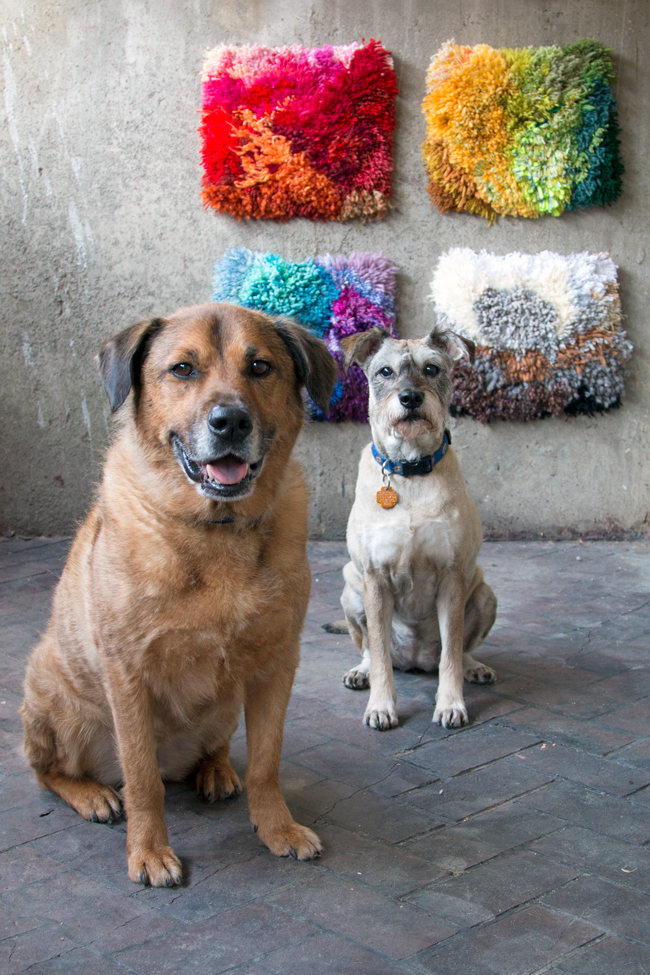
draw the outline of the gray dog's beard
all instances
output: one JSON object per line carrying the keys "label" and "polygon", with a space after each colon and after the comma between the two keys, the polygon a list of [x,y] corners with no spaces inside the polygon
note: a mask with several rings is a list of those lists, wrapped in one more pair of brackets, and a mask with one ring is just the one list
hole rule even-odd
{"label": "gray dog's beard", "polygon": [[394,424],[393,431],[395,435],[407,441],[413,440],[417,438],[435,434],[435,430],[433,425],[430,421],[423,418],[418,418],[410,419],[406,418]]}

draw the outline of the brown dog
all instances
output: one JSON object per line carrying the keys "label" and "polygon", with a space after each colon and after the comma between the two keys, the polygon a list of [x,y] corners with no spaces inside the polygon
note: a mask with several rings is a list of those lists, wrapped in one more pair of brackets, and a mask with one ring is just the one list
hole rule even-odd
{"label": "brown dog", "polygon": [[284,719],[299,655],[299,640],[309,596],[310,576],[306,553],[307,494],[299,465],[290,455],[303,421],[302,385],[322,410],[327,410],[337,367],[322,342],[295,323],[228,305],[203,305],[133,326],[106,343],[99,357],[100,372],[113,410],[121,406],[132,389],[117,439],[109,449],[98,501],[77,535],[55,595],[51,625],[28,663],[22,714],[26,755],[40,785],[57,793],[86,819],[109,821],[121,811],[120,799],[114,789],[121,784],[128,819],[127,852],[129,878],[157,886],[179,884],[182,866],[169,846],[163,808],[163,779],[181,779],[198,763],[197,790],[210,801],[239,793],[241,785],[229,762],[229,743],[244,706],[248,749],[247,787],[250,816],[261,840],[277,855],[311,859],[321,851],[317,835],[294,822],[280,792],[279,769]]}

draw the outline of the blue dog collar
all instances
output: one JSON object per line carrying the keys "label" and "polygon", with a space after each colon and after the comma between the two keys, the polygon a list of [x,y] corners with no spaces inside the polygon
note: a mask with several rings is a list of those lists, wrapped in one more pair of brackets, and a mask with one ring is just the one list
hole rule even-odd
{"label": "blue dog collar", "polygon": [[382,473],[390,475],[397,474],[406,477],[417,475],[424,475],[430,473],[435,465],[444,457],[451,443],[451,436],[449,431],[445,428],[442,444],[434,454],[422,458],[416,462],[410,462],[392,463],[378,452],[373,442],[371,446],[373,456],[382,469]]}

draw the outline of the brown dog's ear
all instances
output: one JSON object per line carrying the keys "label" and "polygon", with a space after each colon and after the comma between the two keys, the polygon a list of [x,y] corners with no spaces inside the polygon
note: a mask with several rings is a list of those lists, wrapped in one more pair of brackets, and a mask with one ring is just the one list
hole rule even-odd
{"label": "brown dog's ear", "polygon": [[276,328],[294,362],[297,377],[301,386],[305,386],[311,398],[323,414],[327,415],[331,398],[338,375],[338,370],[336,362],[327,349],[324,342],[293,320],[286,318],[275,318],[274,323]]}
{"label": "brown dog's ear", "polygon": [[434,348],[439,349],[447,354],[455,361],[465,358],[473,364],[475,357],[475,345],[473,341],[465,338],[452,331],[439,327],[435,327],[426,337],[427,344]]}
{"label": "brown dog's ear", "polygon": [[344,361],[346,368],[355,363],[363,367],[369,358],[377,352],[385,339],[389,337],[389,333],[383,329],[374,327],[364,332],[358,333],[343,338],[340,343],[344,354]]}
{"label": "brown dog's ear", "polygon": [[140,322],[124,330],[106,342],[97,357],[100,375],[113,412],[124,403],[132,386],[138,383],[141,367],[148,350],[149,341],[162,327],[164,323],[160,318],[151,320]]}

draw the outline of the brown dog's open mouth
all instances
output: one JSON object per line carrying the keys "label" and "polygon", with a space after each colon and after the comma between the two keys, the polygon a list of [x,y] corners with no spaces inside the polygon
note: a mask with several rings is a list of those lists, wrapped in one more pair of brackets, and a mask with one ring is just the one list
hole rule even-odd
{"label": "brown dog's open mouth", "polygon": [[248,493],[252,481],[261,469],[262,460],[252,463],[232,453],[206,462],[200,462],[192,459],[179,439],[175,436],[172,440],[172,449],[179,464],[188,478],[200,486],[201,493],[208,497],[220,500],[239,498]]}
{"label": "brown dog's open mouth", "polygon": [[224,486],[230,486],[238,484],[249,474],[250,466],[247,462],[239,460],[236,456],[229,454],[215,461],[201,466],[205,477],[210,480],[213,484]]}

